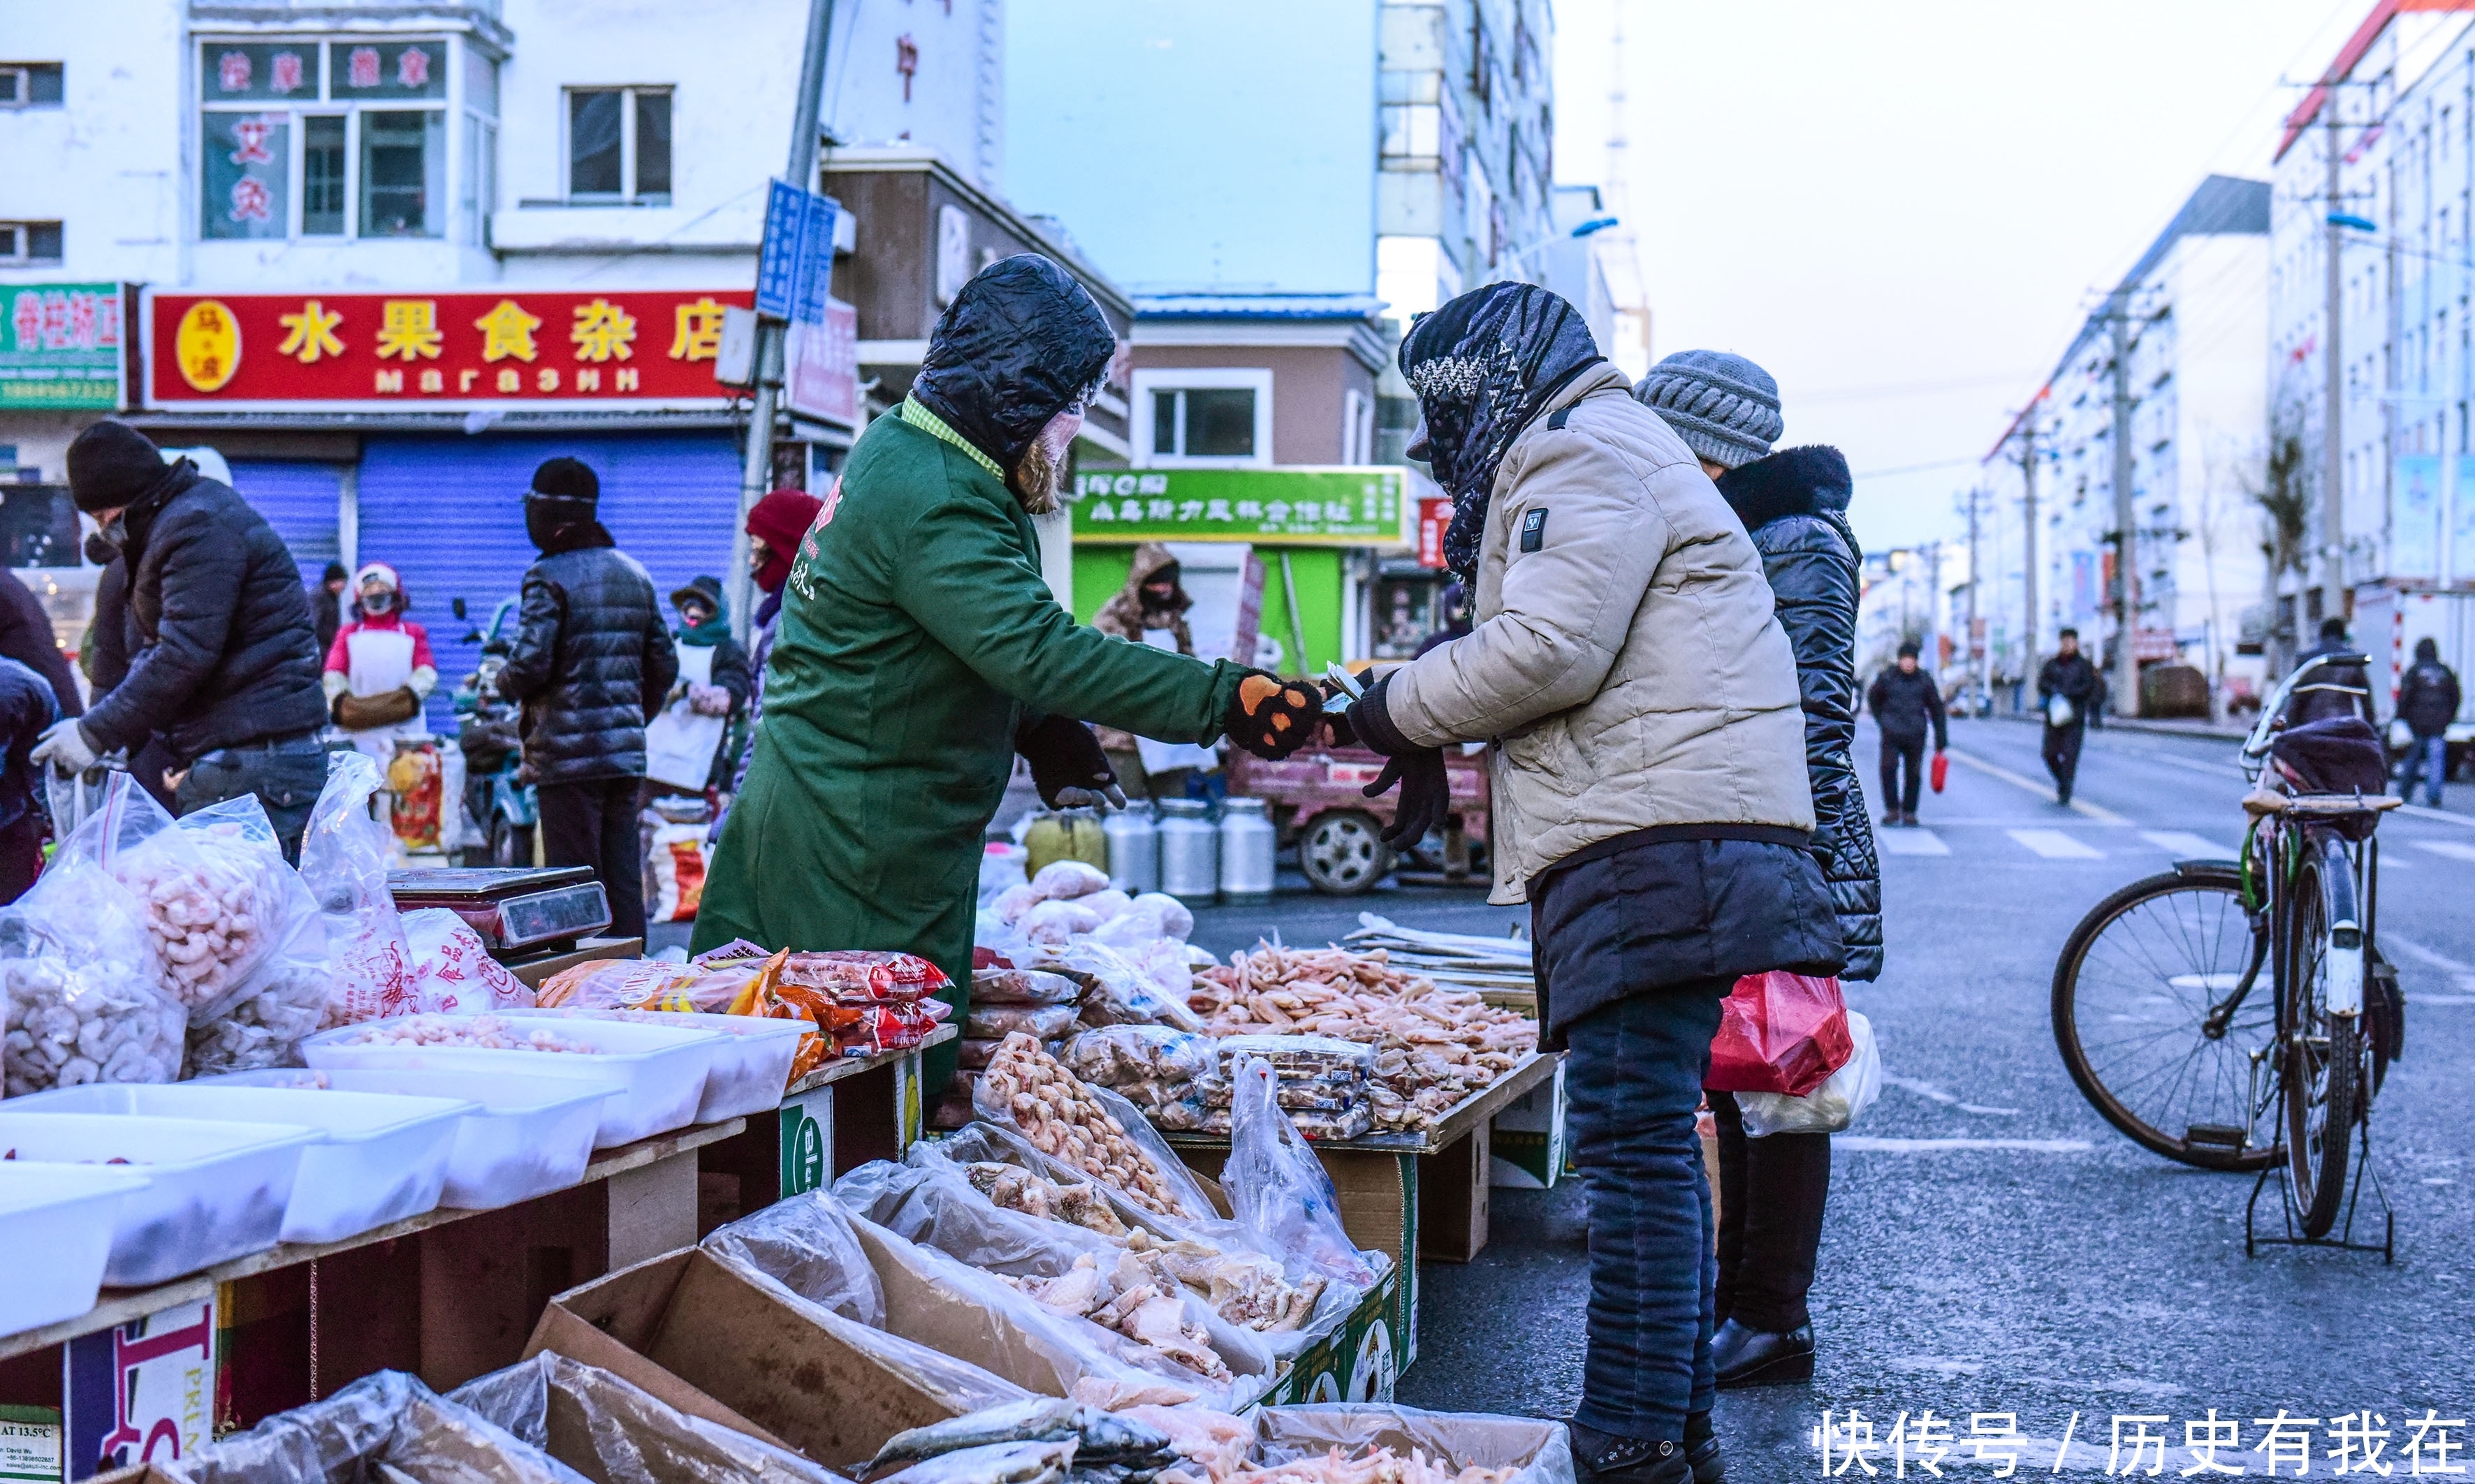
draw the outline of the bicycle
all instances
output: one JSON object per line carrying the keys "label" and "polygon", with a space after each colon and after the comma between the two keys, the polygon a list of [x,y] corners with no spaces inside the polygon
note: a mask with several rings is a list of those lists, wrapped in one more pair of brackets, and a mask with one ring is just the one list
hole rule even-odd
{"label": "bicycle", "polygon": [[[2201,1169],[2287,1174],[2290,1217],[2310,1242],[2321,1242],[2350,1204],[2348,1176],[2359,1143],[2367,1153],[2369,1106],[2403,1040],[2403,1006],[2394,972],[2374,946],[2378,903],[2378,816],[2403,801],[2377,793],[2387,777],[2364,688],[2331,683],[2328,670],[2369,664],[2362,654],[2332,654],[2305,662],[2274,691],[2242,749],[2250,823],[2236,861],[2177,861],[2171,870],[2128,885],[2103,900],[2074,928],[2056,964],[2050,1007],[2058,1048],[2076,1087],[2111,1125],[2149,1151]],[[2346,693],[2365,715],[2289,726],[2291,698],[2311,691]],[[2270,984],[2266,1005],[2257,991],[2265,969]]]}

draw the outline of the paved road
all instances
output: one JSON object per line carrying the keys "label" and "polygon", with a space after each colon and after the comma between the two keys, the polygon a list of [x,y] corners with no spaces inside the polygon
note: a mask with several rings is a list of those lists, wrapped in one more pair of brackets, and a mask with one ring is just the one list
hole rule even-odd
{"label": "paved road", "polygon": [[[2400,965],[2410,1004],[2409,1050],[2379,1102],[2375,1164],[2397,1209],[2398,1257],[2275,1250],[2245,1259],[2242,1226],[2250,1179],[2193,1172],[2143,1153],[2104,1125],[2069,1083],[2050,1036],[2046,1002],[2056,951],[2085,910],[2117,886],[2240,839],[2242,782],[2228,743],[2117,732],[2091,734],[2074,809],[2052,802],[2027,724],[1955,723],[1949,792],[1927,798],[1921,830],[1884,831],[1889,971],[1849,997],[1876,1026],[1890,1081],[1880,1103],[1840,1145],[1815,1305],[1822,1359],[1814,1385],[1727,1394],[1720,1415],[1741,1482],[1809,1477],[1816,1466],[1808,1434],[1821,1409],[1858,1409],[1885,1434],[1899,1414],[1928,1407],[1966,1433],[1970,1412],[2017,1413],[2030,1468],[2046,1472],[2069,1425],[2062,1473],[2102,1476],[2115,1415],[2167,1416],[2150,1427],[2180,1446],[2187,1418],[2238,1418],[2246,1449],[2280,1407],[2306,1419],[2371,1409],[2389,1420],[2393,1458],[2410,1416],[2469,1417],[2475,1404],[2475,1131],[2467,1087],[2475,1058],[2475,915],[2467,910],[2475,818],[2412,814],[2386,823],[2381,942]],[[1496,1192],[1495,1244],[1475,1265],[1426,1269],[1420,1359],[1403,1380],[1403,1399],[1434,1406],[1567,1415],[1578,1398],[1585,1278],[1581,1198],[1570,1184],[1550,1193]],[[1351,924],[1360,904],[1415,926],[1510,925],[1519,915],[1460,893],[1406,889],[1340,907],[1311,898],[1207,912],[1197,937],[1223,951],[1277,925],[1291,941],[1315,941]],[[2263,1455],[2229,1451],[2220,1458],[2262,1475]],[[2167,1458],[2176,1475],[2198,1461],[2177,1448]]]}

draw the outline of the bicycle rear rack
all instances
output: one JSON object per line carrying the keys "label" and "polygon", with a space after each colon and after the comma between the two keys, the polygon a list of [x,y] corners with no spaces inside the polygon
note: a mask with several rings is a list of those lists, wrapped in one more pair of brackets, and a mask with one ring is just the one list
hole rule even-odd
{"label": "bicycle rear rack", "polygon": [[[2245,1208],[2245,1256],[2257,1257],[2260,1246],[2287,1246],[2381,1253],[2385,1264],[2393,1264],[2395,1214],[2372,1162],[2369,1140],[2371,1113],[2367,1107],[2357,1127],[2358,1158],[2351,1173],[2343,1221],[2335,1236],[2311,1237],[2298,1232],[2290,1159],[2280,1157],[2262,1169]],[[2383,1221],[2383,1237],[2379,1244],[2355,1241],[2352,1234],[2366,1174]],[[2282,1236],[2257,1234],[2255,1223],[2256,1205],[2273,1175],[2278,1184],[2285,1230]],[[2281,1083],[2276,1108],[2277,1127],[2284,1127],[2286,1090]]]}

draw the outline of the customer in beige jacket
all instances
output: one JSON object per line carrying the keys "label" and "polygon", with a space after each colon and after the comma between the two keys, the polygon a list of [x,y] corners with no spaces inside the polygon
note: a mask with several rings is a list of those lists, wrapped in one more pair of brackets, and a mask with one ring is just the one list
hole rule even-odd
{"label": "customer in beige jacket", "polygon": [[1591,1478],[1631,1484],[1709,1484],[1725,1472],[1708,1422],[1713,1384],[1709,1201],[1693,1123],[1722,1003],[1739,976],[1780,967],[1833,974],[1842,962],[1839,928],[1808,844],[1813,823],[1795,662],[1751,538],[1685,446],[1604,360],[1570,304],[1532,284],[1498,283],[1458,298],[1413,326],[1399,357],[1420,398],[1423,430],[1413,446],[1457,505],[1444,554],[1473,592],[1474,632],[1387,673],[1346,716],[1349,730],[1390,760],[1377,788],[1403,785],[1394,840],[1420,836],[1444,811],[1443,745],[1485,741],[1494,791],[1495,901],[1532,907],[1542,1023],[1551,1044],[1565,1045],[1576,1156],[1589,1190],[1593,1279],[1583,1400],[1574,1419],[1576,1459]]}

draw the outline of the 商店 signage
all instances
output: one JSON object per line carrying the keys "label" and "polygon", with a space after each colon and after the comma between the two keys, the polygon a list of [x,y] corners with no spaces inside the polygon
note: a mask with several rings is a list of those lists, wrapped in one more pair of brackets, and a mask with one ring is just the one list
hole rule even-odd
{"label": "\u5546\u5e97 signage", "polygon": [[124,347],[122,285],[110,283],[35,283],[0,285],[0,409],[83,410],[118,408],[121,404]]}
{"label": "\u5546\u5e97 signage", "polygon": [[145,301],[146,405],[284,410],[310,403],[370,411],[426,405],[716,403],[727,394],[714,377],[724,309],[748,305],[747,290],[632,290],[548,291],[511,285],[478,291],[153,293]]}
{"label": "\u5546\u5e97 signage", "polygon": [[1220,541],[1305,545],[1394,546],[1409,542],[1407,474],[1400,467],[1276,467],[1152,469],[1089,472],[1076,476],[1071,513],[1072,538],[1081,542]]}

